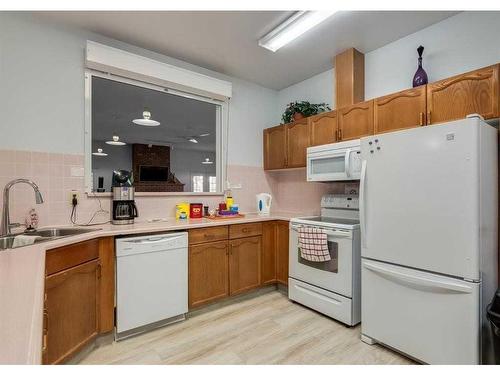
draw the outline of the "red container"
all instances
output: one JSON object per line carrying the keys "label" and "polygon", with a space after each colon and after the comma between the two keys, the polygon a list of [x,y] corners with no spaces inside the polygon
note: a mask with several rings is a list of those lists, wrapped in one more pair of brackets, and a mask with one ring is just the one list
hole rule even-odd
{"label": "red container", "polygon": [[190,206],[190,219],[193,219],[202,218],[203,214],[203,204],[201,203],[191,203]]}
{"label": "red container", "polygon": [[221,202],[223,203],[219,203],[219,212],[224,211],[227,209],[226,204],[227,203]]}

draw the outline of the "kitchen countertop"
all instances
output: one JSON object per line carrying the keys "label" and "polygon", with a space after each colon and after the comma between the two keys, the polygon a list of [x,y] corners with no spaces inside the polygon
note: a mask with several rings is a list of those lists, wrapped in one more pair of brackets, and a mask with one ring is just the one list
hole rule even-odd
{"label": "kitchen countertop", "polygon": [[288,220],[301,215],[297,213],[274,212],[269,215],[247,214],[242,218],[227,219],[221,220],[199,219],[178,220],[171,218],[156,222],[139,222],[129,225],[118,225],[106,224],[90,227],[98,230],[19,248],[1,251],[0,254],[0,364],[41,364],[41,352],[43,321],[43,304],[45,269],[45,252],[51,249],[91,239],[103,237],[182,230],[205,227],[275,220]]}

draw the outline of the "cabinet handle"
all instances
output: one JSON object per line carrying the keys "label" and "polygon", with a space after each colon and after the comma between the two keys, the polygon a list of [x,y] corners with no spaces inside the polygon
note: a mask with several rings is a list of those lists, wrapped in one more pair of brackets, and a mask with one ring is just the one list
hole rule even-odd
{"label": "cabinet handle", "polygon": [[98,279],[101,279],[102,273],[102,266],[99,262],[97,270]]}
{"label": "cabinet handle", "polygon": [[248,228],[243,228],[242,231],[243,233],[247,233],[251,230]]}
{"label": "cabinet handle", "polygon": [[424,124],[424,113],[422,112],[420,112],[420,126],[423,126]]}
{"label": "cabinet handle", "polygon": [[42,351],[45,352],[47,348],[48,324],[48,312],[45,308],[43,314],[43,336]]}
{"label": "cabinet handle", "polygon": [[427,125],[430,125],[431,123],[431,113],[430,109],[427,113]]}
{"label": "cabinet handle", "polygon": [[342,140],[342,131],[340,128],[338,131],[338,140]]}
{"label": "cabinet handle", "polygon": [[204,237],[204,238],[209,239],[214,238],[214,235],[212,234],[206,234],[205,232]]}

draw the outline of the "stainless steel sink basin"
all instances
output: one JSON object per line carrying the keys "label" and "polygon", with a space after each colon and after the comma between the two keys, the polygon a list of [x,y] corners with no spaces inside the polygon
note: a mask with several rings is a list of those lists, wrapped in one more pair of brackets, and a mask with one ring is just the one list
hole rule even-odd
{"label": "stainless steel sink basin", "polygon": [[31,235],[44,237],[44,238],[48,237],[52,238],[53,237],[61,237],[73,235],[77,235],[99,230],[99,229],[74,228],[45,228],[33,232],[25,233],[27,235]]}
{"label": "stainless steel sink basin", "polygon": [[[72,235],[77,235],[99,230],[99,228],[95,229],[79,228],[44,228],[33,232],[25,233],[21,233],[24,235],[30,235],[40,237],[35,239],[35,243],[53,240]],[[11,235],[0,237],[0,250],[12,249],[14,245],[14,240],[17,235]]]}
{"label": "stainless steel sink basin", "polygon": [[[0,237],[0,251],[3,250],[10,249],[14,248],[14,240],[16,236],[17,235],[8,235],[10,236],[6,236]],[[46,241],[50,240],[50,238],[36,238],[35,243]],[[16,246],[19,247],[23,247],[21,246]],[[28,245],[24,245],[22,246],[26,246]]]}

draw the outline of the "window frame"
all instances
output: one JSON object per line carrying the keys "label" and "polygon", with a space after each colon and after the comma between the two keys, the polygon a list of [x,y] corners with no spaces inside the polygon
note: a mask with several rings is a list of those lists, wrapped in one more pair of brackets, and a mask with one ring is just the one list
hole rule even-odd
{"label": "window frame", "polygon": [[112,196],[110,192],[100,193],[94,192],[92,173],[92,79],[94,76],[140,87],[154,90],[187,98],[215,104],[217,109],[216,134],[216,155],[215,160],[216,164],[217,192],[211,192],[136,192],[135,196],[173,196],[196,195],[200,196],[207,195],[223,195],[227,172],[227,149],[228,145],[227,140],[229,117],[229,99],[223,100],[202,96],[198,94],[191,93],[149,83],[91,69],[85,69],[84,75],[85,97],[85,115],[84,146],[85,154],[84,171],[85,193],[89,196]]}

